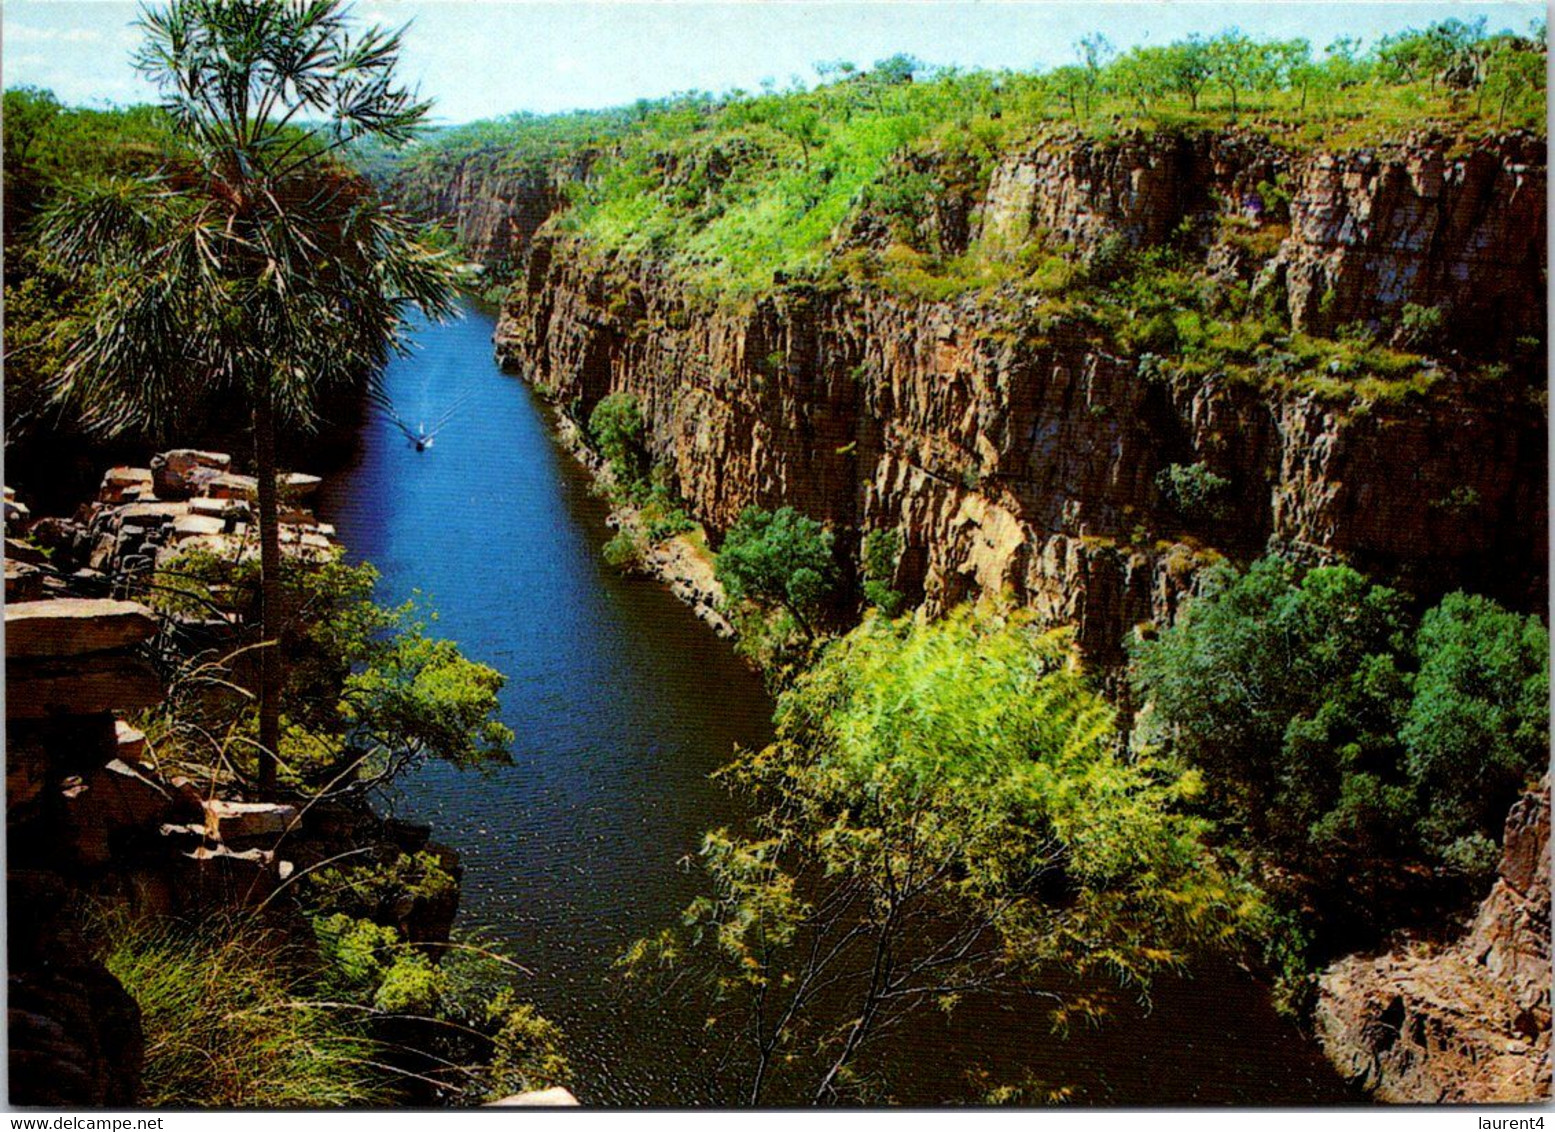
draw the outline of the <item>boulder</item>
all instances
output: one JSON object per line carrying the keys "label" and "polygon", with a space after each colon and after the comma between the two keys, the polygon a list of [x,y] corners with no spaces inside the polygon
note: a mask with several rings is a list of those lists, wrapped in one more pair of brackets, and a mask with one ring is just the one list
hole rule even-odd
{"label": "boulder", "polygon": [[168,785],[174,796],[174,821],[191,822],[198,822],[203,837],[205,815],[204,806],[207,794],[197,784],[185,776],[174,776],[169,780]]}
{"label": "boulder", "polygon": [[9,561],[14,561],[38,565],[46,564],[49,560],[48,555],[38,546],[8,536],[5,540],[5,558]]}
{"label": "boulder", "polygon": [[126,1108],[137,1104],[145,1049],[139,1008],[116,978],[98,963],[60,955],[58,963],[42,969],[12,970],[8,982],[9,1103],[13,1105],[73,1108]]}
{"label": "boulder", "polygon": [[4,524],[7,534],[19,534],[25,532],[30,520],[30,511],[25,505],[12,499],[7,499],[4,503]]}
{"label": "boulder", "polygon": [[180,855],[174,877],[174,899],[183,908],[190,911],[258,905],[272,894],[281,880],[280,869],[274,853],[255,848],[240,851],[220,845],[213,847],[202,847]]}
{"label": "boulder", "polygon": [[115,719],[116,738],[119,758],[132,765],[141,762],[145,755],[146,737],[144,733],[124,721]]}
{"label": "boulder", "polygon": [[145,660],[120,653],[106,653],[75,658],[43,660],[7,660],[6,719],[39,719],[55,715],[77,716],[117,710],[128,711],[157,706],[165,694],[159,674]]}
{"label": "boulder", "polygon": [[205,497],[190,500],[191,514],[219,519],[225,522],[249,522],[252,517],[248,501]]}
{"label": "boulder", "polygon": [[489,1103],[487,1107],[563,1107],[578,1106],[579,1102],[573,1094],[564,1087],[558,1086],[546,1089],[530,1091],[512,1095]]}
{"label": "boulder", "polygon": [[458,908],[463,870],[458,852],[450,847],[429,841],[424,849],[437,857],[440,867],[454,879],[454,886],[432,892],[401,896],[388,911],[394,924],[411,943],[443,943],[449,939]]}
{"label": "boulder", "polygon": [[204,551],[229,562],[237,563],[258,558],[260,553],[257,540],[245,538],[245,527],[240,524],[235,532],[228,534],[193,535],[185,537],[175,546],[160,547],[157,553],[157,564],[163,566],[175,559],[182,553],[192,550]]}
{"label": "boulder", "polygon": [[68,581],[68,589],[77,595],[104,598],[111,590],[111,579],[103,572],[87,568],[82,568],[70,573]]}
{"label": "boulder", "polygon": [[308,498],[315,494],[322,482],[321,477],[299,472],[286,472],[279,477],[278,485],[281,498],[289,500],[300,500]]}
{"label": "boulder", "polygon": [[[21,718],[16,715],[12,703],[7,703],[6,746],[7,759],[41,760],[46,778],[55,782],[68,775],[88,775],[118,756],[115,716],[108,711],[91,714],[60,714],[38,718]],[[14,681],[14,669],[19,665],[11,664],[9,675]]]}
{"label": "boulder", "polygon": [[205,493],[209,498],[226,500],[257,501],[258,493],[258,482],[255,477],[235,474],[224,474],[213,477],[205,486]]}
{"label": "boulder", "polygon": [[1340,1071],[1379,1100],[1397,1103],[1530,1103],[1551,1097],[1549,781],[1512,806],[1506,823],[1501,873],[1466,936],[1446,947],[1411,942],[1379,956],[1351,955],[1332,964],[1320,974],[1314,1023],[1326,1053]]}
{"label": "boulder", "polygon": [[66,598],[57,600],[22,602],[5,608],[5,644],[7,658],[72,657],[131,647],[149,639],[157,632],[157,622],[144,606],[131,602],[89,598]]}
{"label": "boulder", "polygon": [[154,494],[153,477],[150,469],[120,466],[111,468],[105,473],[98,492],[98,502],[114,504],[138,500]]}
{"label": "boulder", "polygon": [[8,558],[4,561],[5,591],[5,602],[10,603],[22,603],[36,601],[42,599],[45,591],[44,580],[51,572],[36,565],[14,561]]}
{"label": "boulder", "polygon": [[155,493],[159,499],[181,500],[202,493],[202,489],[215,476],[228,471],[232,458],[226,454],[188,449],[175,449],[152,457],[150,470]]}
{"label": "boulder", "polygon": [[38,519],[28,531],[33,542],[54,554],[56,558],[62,556],[75,558],[89,542],[88,532],[85,526],[71,519],[50,516]]}
{"label": "boulder", "polygon": [[209,515],[189,514],[175,521],[173,525],[173,541],[180,542],[191,537],[222,534],[225,530],[226,525],[223,519]]}
{"label": "boulder", "polygon": [[125,504],[108,513],[110,519],[116,527],[136,526],[148,531],[169,524],[190,513],[191,504],[186,501],[168,501],[159,499]]}
{"label": "boulder", "polygon": [[12,743],[7,744],[5,761],[6,797],[7,812],[27,806],[41,795],[48,782],[50,763],[46,750],[39,744]]}

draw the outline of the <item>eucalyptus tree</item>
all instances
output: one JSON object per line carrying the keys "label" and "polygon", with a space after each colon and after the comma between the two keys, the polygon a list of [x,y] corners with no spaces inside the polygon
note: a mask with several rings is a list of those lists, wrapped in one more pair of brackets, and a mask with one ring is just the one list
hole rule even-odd
{"label": "eucalyptus tree", "polygon": [[262,784],[274,784],[279,733],[281,593],[276,450],[277,428],[312,428],[320,395],[330,388],[371,379],[395,351],[404,349],[406,320],[413,307],[438,318],[452,311],[454,265],[339,160],[339,150],[362,140],[405,141],[425,119],[431,106],[395,80],[402,33],[351,29],[342,0],[175,0],[143,11],[136,68],[156,86],[181,144],[154,176],[96,179],[63,198],[45,223],[45,244],[61,262],[89,277],[96,295],[86,328],[73,343],[57,392],[106,432],[137,425],[166,429],[191,405],[215,397],[237,399],[251,420],[258,491],[262,584],[259,761]]}

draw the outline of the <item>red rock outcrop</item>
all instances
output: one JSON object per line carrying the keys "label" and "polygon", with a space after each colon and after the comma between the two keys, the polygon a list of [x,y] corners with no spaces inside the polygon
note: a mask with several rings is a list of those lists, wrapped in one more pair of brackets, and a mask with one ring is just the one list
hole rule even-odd
{"label": "red rock outcrop", "polygon": [[1455,155],[1443,139],[1417,137],[1377,150],[1321,155],[1301,166],[1291,201],[1291,236],[1275,262],[1284,277],[1294,325],[1327,334],[1346,322],[1380,320],[1398,314],[1406,303],[1442,310],[1452,339],[1480,349],[1510,354],[1518,338],[1542,330],[1546,309],[1537,281],[1543,277],[1546,221],[1546,156],[1544,139],[1515,134],[1498,144]]}
{"label": "red rock outcrop", "polygon": [[1316,1026],[1327,1053],[1341,1071],[1380,1100],[1408,1103],[1520,1103],[1551,1097],[1550,799],[1548,781],[1518,801],[1508,815],[1500,875],[1465,935],[1447,948],[1414,944],[1381,956],[1350,956],[1330,966],[1320,978]]}

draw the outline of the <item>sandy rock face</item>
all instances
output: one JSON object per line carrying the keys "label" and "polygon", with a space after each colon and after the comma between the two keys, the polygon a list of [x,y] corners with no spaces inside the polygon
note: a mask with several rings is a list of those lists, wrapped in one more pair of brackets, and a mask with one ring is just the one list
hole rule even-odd
{"label": "sandy rock face", "polygon": [[1514,805],[1508,817],[1500,875],[1467,933],[1454,945],[1437,951],[1418,944],[1380,956],[1350,956],[1330,966],[1320,978],[1316,1025],[1326,1051],[1338,1068],[1380,1100],[1403,1103],[1525,1103],[1551,1097],[1550,801],[1548,780]]}
{"label": "sandy rock face", "polygon": [[1275,263],[1285,279],[1292,318],[1298,328],[1326,334],[1347,322],[1379,319],[1400,311],[1405,303],[1441,309],[1459,336],[1504,349],[1542,323],[1543,305],[1534,283],[1542,272],[1546,224],[1546,171],[1542,140],[1516,134],[1494,147],[1481,147],[1457,156],[1429,137],[1408,139],[1398,145],[1337,155],[1321,155],[1299,168],[1291,205],[1291,238]]}

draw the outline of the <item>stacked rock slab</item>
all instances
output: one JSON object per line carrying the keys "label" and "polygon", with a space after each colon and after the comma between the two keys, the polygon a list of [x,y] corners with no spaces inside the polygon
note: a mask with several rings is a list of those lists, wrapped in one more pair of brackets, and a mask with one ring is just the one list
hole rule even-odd
{"label": "stacked rock slab", "polygon": [[[146,653],[150,641],[175,652],[192,630],[188,619],[159,620],[136,602],[68,596],[92,579],[122,585],[138,548],[146,561],[162,561],[192,544],[235,558],[257,553],[250,527],[257,481],[232,474],[223,454],[176,450],[158,458],[153,469],[114,468],[105,476],[99,499],[70,518],[45,518],[7,529],[7,791],[10,1092],[14,1105],[120,1107],[136,1103],[144,1054],[139,1008],[80,935],[79,910],[87,902],[133,918],[170,917],[187,920],[269,905],[265,915],[286,925],[287,904],[270,900],[293,873],[366,851],[386,866],[405,854],[431,852],[456,884],[394,905],[392,925],[413,943],[445,944],[457,910],[460,867],[457,853],[430,841],[430,827],[382,820],[353,801],[299,805],[220,796],[214,784],[163,773],[145,734],[118,715],[157,706],[165,690]],[[332,554],[334,531],[301,506],[319,478],[290,472],[281,481],[283,550],[308,561]],[[12,566],[31,569],[29,600],[18,600]],[[80,568],[90,556],[103,570]]]}
{"label": "stacked rock slab", "polygon": [[[203,550],[231,560],[257,559],[257,478],[231,472],[232,459],[228,454],[177,448],[152,457],[149,468],[113,467],[104,475],[96,502],[82,509],[75,520],[58,520],[48,536],[67,548],[70,563],[107,576],[166,566],[173,558],[191,550]],[[337,545],[333,525],[320,522],[303,504],[318,488],[320,477],[289,471],[280,477],[280,540],[284,554],[315,561],[329,557]]]}
{"label": "stacked rock slab", "polygon": [[142,1053],[138,1007],[78,933],[77,908],[83,898],[138,916],[192,916],[264,901],[292,871],[275,848],[300,825],[294,805],[221,800],[184,779],[165,780],[147,758],[146,735],[114,714],[155,707],[165,694],[161,679],[142,651],[160,627],[150,611],[134,602],[66,598],[9,604],[5,610],[7,665],[7,805],[11,1102],[26,1105],[128,1105],[136,1100]]}
{"label": "stacked rock slab", "polygon": [[116,819],[158,814],[157,789],[132,768],[118,762],[120,734],[113,712],[153,706],[164,691],[156,672],[136,651],[158,628],[149,611],[133,603],[105,600],[63,599],[9,604],[5,610],[7,655],[8,1015],[12,1104],[123,1105],[136,1101],[143,1053],[138,1006],[77,936],[72,905],[80,892],[74,874],[83,865],[104,863],[111,854]]}
{"label": "stacked rock slab", "polygon": [[1330,966],[1320,978],[1316,1024],[1326,1051],[1338,1068],[1378,1099],[1398,1103],[1526,1103],[1551,1097],[1550,797],[1548,780],[1513,805],[1507,819],[1500,875],[1465,936],[1447,948],[1416,944],[1379,956],[1350,956]]}

